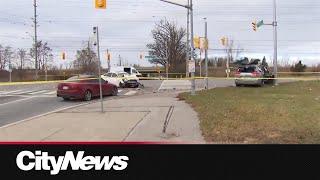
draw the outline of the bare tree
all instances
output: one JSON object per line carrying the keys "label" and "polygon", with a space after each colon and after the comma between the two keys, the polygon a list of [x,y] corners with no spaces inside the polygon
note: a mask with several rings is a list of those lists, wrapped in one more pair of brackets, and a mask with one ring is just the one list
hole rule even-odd
{"label": "bare tree", "polygon": [[24,49],[18,49],[17,52],[17,56],[19,63],[18,61],[18,66],[20,70],[24,69],[27,59],[26,60],[27,51]]}
{"label": "bare tree", "polygon": [[185,72],[187,53],[187,48],[185,40],[186,36],[186,30],[183,28],[178,28],[176,24],[172,22],[166,20],[162,20],[156,24],[154,30],[152,30],[152,36],[154,40],[154,43],[146,45],[149,50],[149,55],[153,57],[148,61],[153,64],[160,64],[164,66],[169,65],[169,72]]}
{"label": "bare tree", "polygon": [[[50,58],[52,55],[52,49],[49,47],[47,42],[38,41],[37,43],[38,53],[38,69],[45,70],[45,66],[48,65],[48,64],[52,58]],[[32,45],[34,46],[30,49],[30,53],[31,58],[35,59],[35,45]]]}
{"label": "bare tree", "polygon": [[10,69],[12,69],[12,61],[14,52],[13,51],[11,47],[10,46],[6,46],[4,49],[1,45],[0,48],[0,69],[4,70],[7,66]]}
{"label": "bare tree", "polygon": [[76,59],[73,64],[74,68],[79,70],[81,72],[79,73],[93,74],[91,75],[97,74],[98,68],[98,62],[96,53],[88,46],[88,47],[82,49],[77,51]]}

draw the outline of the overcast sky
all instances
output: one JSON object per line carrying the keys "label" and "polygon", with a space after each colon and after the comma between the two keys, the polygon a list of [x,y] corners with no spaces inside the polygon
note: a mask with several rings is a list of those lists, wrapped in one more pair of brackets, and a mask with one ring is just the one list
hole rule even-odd
{"label": "overcast sky", "polygon": [[[57,64],[63,62],[59,59],[61,51],[67,51],[68,63],[74,59],[75,51],[84,46],[92,34],[92,27],[98,25],[100,29],[102,58],[108,48],[112,55],[112,64],[117,63],[119,55],[131,64],[137,63],[148,65],[147,60],[139,61],[138,57],[141,52],[147,55],[146,44],[152,42],[151,31],[155,23],[164,18],[175,22],[180,26],[186,27],[186,9],[167,4],[156,0],[108,0],[108,8],[104,10],[94,10],[94,0],[38,0],[39,30],[39,40],[47,41],[53,50]],[[267,23],[272,23],[272,0],[194,0],[195,18],[195,35],[204,36],[204,25],[203,18],[207,16],[208,22],[210,49],[222,49],[219,40],[223,35],[235,40],[235,46],[245,50],[240,56],[249,56],[261,58],[265,55],[270,60],[273,54],[273,33],[271,25],[264,27],[253,33],[251,24],[252,20],[263,20]],[[278,0],[279,44],[279,59],[289,59],[293,62],[300,58],[307,64],[320,63],[320,0]],[[9,45],[15,48],[31,48],[33,29],[32,25],[33,9],[33,0],[0,0],[0,44]],[[210,50],[209,56],[224,55],[219,50]],[[174,0],[177,2],[185,4],[188,0]],[[106,67],[105,58],[103,63]]]}

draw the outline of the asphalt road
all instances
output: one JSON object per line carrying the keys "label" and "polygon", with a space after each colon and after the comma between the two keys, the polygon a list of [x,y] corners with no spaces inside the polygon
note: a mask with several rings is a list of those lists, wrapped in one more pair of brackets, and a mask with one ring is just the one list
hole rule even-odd
{"label": "asphalt road", "polygon": [[[88,103],[81,101],[65,101],[61,98],[56,97],[56,90],[57,84],[53,83],[52,84],[30,85],[22,85],[4,86],[0,86],[0,127],[36,116],[44,114],[61,109],[76,106],[81,104]],[[146,81],[142,83],[146,86],[142,89],[119,89],[119,95],[117,98],[123,98],[134,95],[139,94],[148,93],[152,93],[157,90],[160,86],[162,81]],[[110,98],[114,98],[116,97],[105,97],[106,102]],[[93,100],[98,102],[98,99]]]}
{"label": "asphalt road", "polygon": [[[75,106],[80,105],[88,102],[78,101],[63,101],[62,98],[56,98],[56,88],[57,84],[51,83],[53,84],[29,85],[22,85],[4,86],[0,86],[0,127],[36,116],[44,114],[61,109]],[[119,96],[115,97],[106,97],[105,100],[106,101],[110,98],[125,98],[129,96],[145,94],[152,93],[158,93],[159,88],[162,86],[163,81],[157,80],[152,81],[142,81],[145,87],[146,88],[140,89],[120,89]],[[224,87],[235,86],[234,81],[232,80],[209,80],[209,88]],[[203,80],[197,80],[196,83],[197,89],[203,89],[205,84]],[[97,99],[93,101],[99,101]]]}

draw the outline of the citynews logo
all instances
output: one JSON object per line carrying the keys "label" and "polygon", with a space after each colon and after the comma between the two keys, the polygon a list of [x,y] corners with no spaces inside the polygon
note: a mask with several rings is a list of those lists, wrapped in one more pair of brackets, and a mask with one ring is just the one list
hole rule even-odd
{"label": "citynews logo", "polygon": [[84,156],[85,151],[79,151],[75,157],[74,153],[71,151],[67,151],[64,156],[60,156],[56,158],[55,156],[49,156],[47,152],[35,151],[35,153],[28,151],[22,151],[17,155],[16,159],[16,163],[19,169],[26,171],[36,170],[37,171],[50,171],[50,175],[56,175],[60,173],[60,171],[64,171],[68,170],[68,167],[71,166],[71,169],[75,171],[81,171],[79,170],[86,171],[93,170],[99,171],[103,170],[108,171],[112,170],[119,171],[125,170],[128,166],[129,157],[125,156],[111,156],[113,157],[107,156],[102,157],[100,156]]}

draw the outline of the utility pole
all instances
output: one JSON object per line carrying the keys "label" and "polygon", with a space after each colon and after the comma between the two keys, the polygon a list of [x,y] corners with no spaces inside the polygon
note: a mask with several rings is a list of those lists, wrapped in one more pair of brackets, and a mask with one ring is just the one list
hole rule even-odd
{"label": "utility pole", "polygon": [[205,39],[207,48],[206,46],[205,49],[205,64],[206,76],[205,74],[206,78],[205,82],[206,86],[205,89],[209,89],[208,82],[208,48],[209,44],[208,37],[208,33],[207,28],[208,30],[207,23],[207,18],[204,18],[205,22]]}
{"label": "utility pole", "polygon": [[101,110],[101,114],[102,113],[104,112],[103,101],[103,95],[102,86],[101,71],[101,66],[100,51],[99,36],[99,31],[98,27],[94,27],[93,30],[94,28],[94,33],[96,36],[96,41],[98,58],[99,64],[98,62],[99,68],[98,66],[98,71],[99,77],[98,75],[99,80],[100,92]]}
{"label": "utility pole", "polygon": [[273,13],[274,19],[273,23],[274,33],[274,63],[273,61],[274,65],[274,77],[275,77],[274,81],[274,85],[278,85],[277,79],[278,77],[278,54],[277,49],[278,49],[277,45],[278,47],[277,38],[277,7],[276,0],[273,0],[273,6],[274,8]]}
{"label": "utility pole", "polygon": [[38,50],[37,43],[38,45],[37,40],[37,28],[38,24],[37,19],[37,0],[34,0],[34,30],[35,36],[34,40],[35,56],[35,77],[37,81],[38,79]]}

